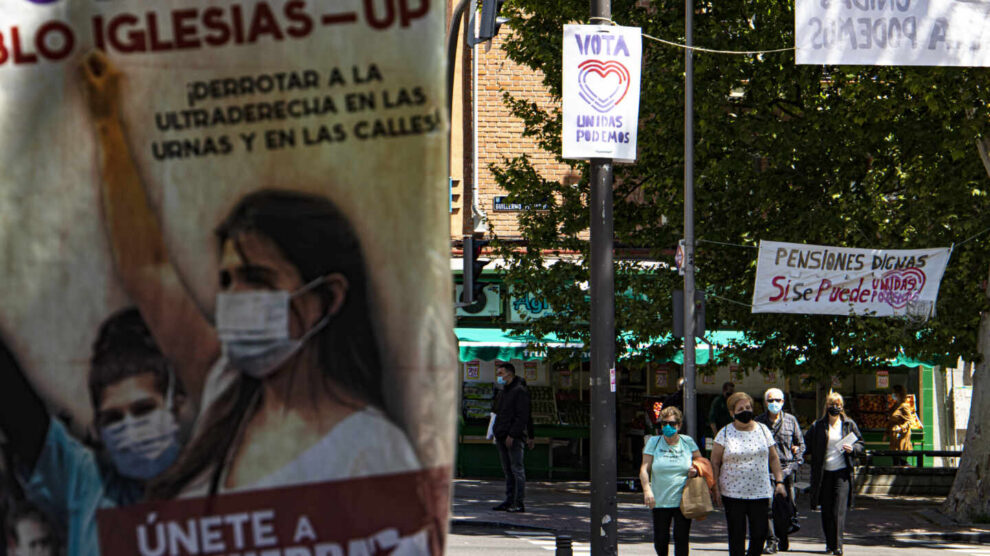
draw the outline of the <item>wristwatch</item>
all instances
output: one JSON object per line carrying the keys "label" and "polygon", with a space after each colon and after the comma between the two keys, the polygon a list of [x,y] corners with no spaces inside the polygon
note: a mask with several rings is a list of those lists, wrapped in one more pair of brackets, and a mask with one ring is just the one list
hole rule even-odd
{"label": "wristwatch", "polygon": [[776,480],[774,481],[776,485],[783,485],[786,483],[783,481],[776,481]]}

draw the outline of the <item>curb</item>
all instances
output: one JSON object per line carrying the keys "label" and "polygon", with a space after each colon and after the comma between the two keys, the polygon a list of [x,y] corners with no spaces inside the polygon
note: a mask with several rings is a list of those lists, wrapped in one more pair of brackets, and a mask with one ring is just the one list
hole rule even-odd
{"label": "curb", "polygon": [[[879,540],[885,540],[897,542],[937,542],[975,544],[990,544],[990,531],[982,531],[960,532],[949,532],[902,533],[878,536],[874,535],[867,536],[855,535],[846,536],[851,539],[875,542]],[[489,520],[477,520],[462,518],[454,518],[449,520],[450,529],[457,527],[475,527],[499,529],[515,529],[546,532],[552,535],[559,533],[574,535],[578,532],[564,530],[560,531],[543,526],[531,525]]]}
{"label": "curb", "polygon": [[553,533],[556,531],[547,527],[532,525],[520,524],[504,522],[488,520],[479,520],[460,518],[453,518],[448,521],[451,528],[460,526],[467,527],[499,528],[502,529],[520,529],[534,531],[545,531]]}
{"label": "curb", "polygon": [[975,531],[973,532],[951,532],[929,533],[915,533],[893,534],[887,537],[895,541],[909,541],[963,543],[968,544],[990,544],[990,531]]}

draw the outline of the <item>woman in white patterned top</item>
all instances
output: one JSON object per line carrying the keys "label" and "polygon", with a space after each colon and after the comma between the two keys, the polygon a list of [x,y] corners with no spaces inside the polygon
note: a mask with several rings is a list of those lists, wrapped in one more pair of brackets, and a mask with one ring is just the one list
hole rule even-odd
{"label": "woman in white patterned top", "polygon": [[[768,531],[767,515],[771,497],[775,494],[785,497],[782,472],[773,436],[766,426],[754,421],[753,399],[745,392],[736,392],[727,401],[727,407],[735,419],[716,435],[711,459],[716,480],[716,486],[713,492],[716,504],[724,506],[728,529],[729,545],[729,556],[759,556],[762,552]],[[750,536],[749,548],[745,549],[747,522]],[[772,488],[769,478],[772,471],[776,485]]]}

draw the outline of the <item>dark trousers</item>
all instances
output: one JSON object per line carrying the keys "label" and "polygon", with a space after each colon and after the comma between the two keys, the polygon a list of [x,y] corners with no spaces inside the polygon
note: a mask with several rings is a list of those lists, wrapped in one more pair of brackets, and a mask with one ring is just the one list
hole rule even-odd
{"label": "dark trousers", "polygon": [[[767,513],[769,505],[769,499],[738,499],[722,496],[728,531],[729,549],[729,556],[761,556],[768,531]],[[747,521],[750,535],[748,550],[746,550],[746,539]]]}
{"label": "dark trousers", "polygon": [[[785,548],[789,546],[789,539],[788,539],[791,523],[791,519],[781,520],[775,520],[773,512],[773,501],[771,500],[769,511],[769,520],[770,530],[768,536],[768,541],[775,541],[778,547]],[[784,480],[784,484],[788,499],[795,504],[793,481],[793,475],[788,475]]]}
{"label": "dark trousers", "polygon": [[827,549],[839,549],[843,547],[844,525],[848,507],[851,474],[849,468],[847,467],[836,471],[823,471],[820,495],[822,525]]}
{"label": "dark trousers", "polygon": [[658,556],[667,556],[670,539],[670,525],[673,520],[675,556],[687,556],[689,552],[689,533],[691,525],[691,520],[684,517],[679,508],[653,508],[654,547]]}
{"label": "dark trousers", "polygon": [[497,439],[496,444],[502,469],[506,478],[505,501],[511,505],[523,506],[524,502],[525,479],[524,458],[524,440],[514,439],[511,447],[506,446],[505,439]]}

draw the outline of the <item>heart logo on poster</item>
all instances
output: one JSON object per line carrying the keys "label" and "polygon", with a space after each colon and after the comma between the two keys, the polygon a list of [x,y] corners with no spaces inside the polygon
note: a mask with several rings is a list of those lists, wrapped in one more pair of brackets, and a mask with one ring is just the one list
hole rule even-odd
{"label": "heart logo on poster", "polygon": [[629,89],[630,75],[625,66],[618,62],[614,61],[603,62],[599,60],[587,60],[578,65],[580,72],[578,76],[579,90],[579,96],[596,110],[603,113],[608,112],[622,101]]}
{"label": "heart logo on poster", "polygon": [[904,308],[908,302],[919,298],[920,294],[926,283],[926,274],[918,268],[911,267],[902,269],[896,269],[885,272],[879,280],[879,289],[884,300],[892,307],[896,309]]}

